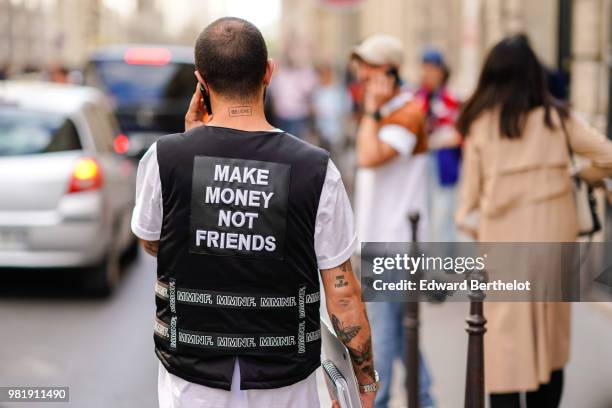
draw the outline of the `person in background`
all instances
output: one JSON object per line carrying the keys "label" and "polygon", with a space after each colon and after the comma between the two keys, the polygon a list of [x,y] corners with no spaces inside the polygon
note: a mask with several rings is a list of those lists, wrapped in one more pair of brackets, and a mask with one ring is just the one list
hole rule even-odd
{"label": "person in background", "polygon": [[344,126],[346,118],[350,111],[351,104],[349,95],[345,88],[336,80],[334,71],[332,67],[328,65],[324,65],[318,68],[319,78],[319,84],[313,92],[313,109],[315,125],[316,130],[321,140],[321,145],[332,153],[332,156],[339,151],[344,140]]}
{"label": "person in background", "polygon": [[[575,153],[592,161],[580,174],[590,182],[612,175],[612,143],[592,129],[577,115],[550,95],[544,70],[524,35],[516,35],[503,40],[492,49],[486,58],[476,90],[466,103],[458,119],[457,128],[465,138],[458,210],[455,216],[458,226],[477,240],[485,242],[574,242],[578,232],[575,203],[568,169],[570,162],[568,144]],[[485,342],[485,385],[490,396],[491,408],[520,408],[521,393],[526,393],[527,408],[555,408],[559,406],[563,385],[563,370],[569,359],[570,341],[570,304],[547,302],[487,302],[483,311],[488,321]]]}
{"label": "person in background", "polygon": [[9,64],[4,64],[0,65],[0,80],[6,80],[9,78],[10,72],[10,68]]}
{"label": "person in background", "polygon": [[434,49],[429,49],[423,53],[421,61],[421,81],[415,97],[421,104],[426,117],[426,131],[428,135],[428,147],[430,152],[428,156],[428,174],[429,180],[428,203],[431,213],[431,233],[430,240],[435,241],[456,241],[456,229],[454,223],[455,200],[461,153],[459,135],[455,129],[454,124],[459,112],[459,101],[446,87],[450,74],[450,70],[441,53]]}
{"label": "person in background", "polygon": [[55,83],[60,83],[65,84],[69,83],[69,76],[70,72],[67,67],[57,64],[53,64],[49,66],[47,73],[48,81]]}
{"label": "person in background", "polygon": [[[421,221],[418,233],[419,240],[426,240],[428,219],[426,199],[426,141],[424,116],[419,105],[408,92],[402,90],[399,71],[403,58],[402,44],[396,38],[384,35],[374,35],[353,49],[352,56],[356,63],[357,78],[364,88],[363,112],[357,132],[357,156],[358,166],[355,190],[355,199],[358,233],[362,242],[410,242],[412,233],[408,218],[410,213],[419,213]],[[373,345],[382,384],[375,404],[377,408],[387,407],[390,399],[393,362],[404,355],[405,337],[402,323],[405,306],[401,303],[383,302],[372,302],[367,305],[372,327]],[[431,378],[421,357],[420,374],[420,405],[424,408],[434,406],[430,392]]]}
{"label": "person in background", "polygon": [[312,104],[312,95],[317,85],[317,78],[316,73],[312,67],[308,66],[299,66],[290,55],[285,59],[285,63],[279,66],[274,80],[271,84],[269,89],[271,100],[273,116],[275,121],[274,125],[302,139],[307,137]]}
{"label": "person in background", "polygon": [[359,120],[363,111],[363,85],[357,78],[359,63],[356,58],[350,58],[346,67],[345,85],[350,95],[352,119],[355,121]]}

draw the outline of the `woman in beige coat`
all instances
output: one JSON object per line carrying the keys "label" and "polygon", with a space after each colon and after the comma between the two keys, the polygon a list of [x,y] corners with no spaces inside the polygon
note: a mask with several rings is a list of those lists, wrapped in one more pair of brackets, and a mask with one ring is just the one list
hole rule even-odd
{"label": "woman in beige coat", "polygon": [[[504,39],[492,49],[485,62],[476,91],[467,102],[458,121],[458,129],[465,137],[463,165],[459,204],[456,220],[460,228],[481,242],[574,242],[577,236],[576,211],[569,172],[569,157],[566,135],[574,152],[591,160],[593,166],[583,174],[596,178],[612,175],[612,144],[588,127],[584,122],[553,98],[547,90],[545,71],[523,35]],[[570,319],[570,304],[545,302],[504,303],[488,302],[484,307],[488,330],[485,336],[485,381],[492,408],[519,407],[520,393],[526,392],[528,408],[558,407],[563,385],[563,368],[569,359]]]}

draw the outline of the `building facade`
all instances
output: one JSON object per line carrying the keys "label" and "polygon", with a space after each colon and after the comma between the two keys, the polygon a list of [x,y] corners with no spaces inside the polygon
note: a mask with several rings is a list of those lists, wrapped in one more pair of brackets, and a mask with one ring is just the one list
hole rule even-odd
{"label": "building facade", "polygon": [[163,17],[154,0],[139,0],[131,13],[122,16],[116,9],[109,8],[103,0],[0,0],[0,66],[10,65],[13,72],[20,72],[27,68],[43,68],[49,65],[61,65],[70,68],[80,68],[92,51],[101,46],[112,44],[130,42],[168,42],[170,39],[163,24]]}
{"label": "building facade", "polygon": [[[565,70],[571,79],[569,89],[570,99],[575,109],[585,114],[602,131],[609,127],[610,80],[612,45],[611,31],[612,19],[612,0],[367,0],[357,1],[283,0],[283,10],[281,22],[286,40],[297,34],[309,45],[314,60],[341,60],[349,54],[350,47],[369,35],[376,33],[391,34],[403,41],[407,60],[402,74],[410,81],[418,80],[418,64],[420,53],[427,47],[433,46],[444,52],[453,72],[451,86],[461,95],[468,95],[474,87],[483,58],[490,47],[505,36],[520,32],[526,33],[543,62],[552,70]],[[349,6],[337,7],[337,3],[353,3]]]}
{"label": "building facade", "polygon": [[10,70],[33,67],[41,64],[44,60],[46,53],[43,36],[47,23],[41,1],[37,0],[26,0],[18,2],[10,0],[0,0],[0,66],[10,66]]}

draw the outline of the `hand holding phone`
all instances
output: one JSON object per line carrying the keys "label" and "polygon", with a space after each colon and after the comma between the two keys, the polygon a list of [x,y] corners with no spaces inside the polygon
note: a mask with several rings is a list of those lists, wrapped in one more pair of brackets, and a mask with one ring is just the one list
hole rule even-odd
{"label": "hand holding phone", "polygon": [[396,90],[396,85],[395,78],[383,72],[378,72],[371,77],[365,85],[364,96],[364,108],[366,112],[371,113],[376,111],[386,102],[392,97]]}
{"label": "hand holding phone", "polygon": [[208,96],[206,93],[202,94],[200,87],[201,85],[198,83],[195,88],[195,91],[191,99],[189,107],[187,112],[185,116],[185,131],[187,131],[197,127],[205,125],[208,120],[209,120],[210,114],[206,107],[206,99],[204,99],[204,95]]}

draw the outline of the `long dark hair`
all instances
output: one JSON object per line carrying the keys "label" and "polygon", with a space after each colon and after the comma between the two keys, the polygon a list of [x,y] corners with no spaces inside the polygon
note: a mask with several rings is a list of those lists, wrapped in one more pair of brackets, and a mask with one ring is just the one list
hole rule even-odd
{"label": "long dark hair", "polygon": [[554,126],[551,116],[551,110],[557,110],[563,121],[568,115],[567,106],[554,98],[549,91],[547,83],[546,72],[532,49],[526,36],[519,34],[504,39],[494,46],[487,56],[475,91],[465,104],[457,121],[457,128],[464,136],[468,135],[471,125],[482,112],[499,107],[500,115],[500,132],[502,137],[513,138],[519,138],[524,130],[527,113],[537,107],[543,107],[545,112],[544,119],[545,125],[552,130]]}

